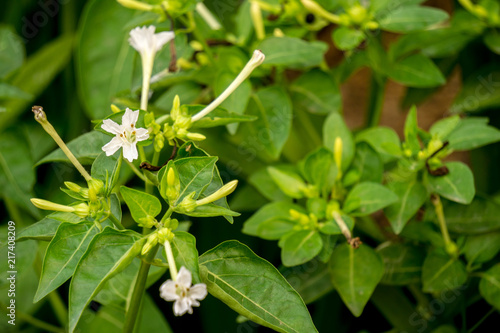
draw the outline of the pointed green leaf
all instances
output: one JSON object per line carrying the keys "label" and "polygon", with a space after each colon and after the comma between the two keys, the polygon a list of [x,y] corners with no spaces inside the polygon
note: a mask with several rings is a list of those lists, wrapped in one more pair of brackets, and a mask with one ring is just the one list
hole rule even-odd
{"label": "pointed green leaf", "polygon": [[397,235],[402,231],[408,221],[416,214],[419,209],[425,202],[428,196],[426,188],[420,183],[416,181],[411,182],[391,182],[387,184],[388,188],[394,192],[399,197],[398,201],[384,208],[384,212],[391,224],[393,230]]}
{"label": "pointed green leaf", "polygon": [[339,293],[343,301],[350,310],[354,316],[359,317],[377,285],[381,280],[384,273],[384,264],[378,253],[366,245],[362,244],[357,250],[345,243],[335,248],[330,259],[329,268],[332,282],[336,289]]}
{"label": "pointed green leaf", "polygon": [[434,292],[458,288],[466,282],[467,278],[466,268],[460,260],[454,258],[450,258],[444,251],[437,249],[427,255],[422,268],[422,274],[423,292]]}
{"label": "pointed green leaf", "polygon": [[481,234],[467,236],[464,244],[462,248],[463,253],[464,253],[468,263],[483,263],[488,261],[494,258],[500,251],[500,231]]}
{"label": "pointed green leaf", "polygon": [[446,83],[446,79],[441,72],[439,68],[435,65],[433,61],[421,54],[416,54],[408,57],[395,63],[388,73],[389,77],[397,82],[410,87],[423,88],[429,88],[442,85]]}
{"label": "pointed green leaf", "polygon": [[178,172],[181,188],[179,196],[175,204],[173,205],[178,205],[184,197],[193,192],[196,193],[193,199],[198,199],[201,193],[206,189],[213,179],[214,170],[217,157],[191,157],[187,158],[183,158],[175,160],[174,164]]}
{"label": "pointed green leaf", "polygon": [[171,245],[177,267],[179,269],[183,266],[187,268],[192,274],[193,284],[200,283],[198,257],[198,252],[196,246],[196,240],[194,236],[186,232],[180,231],[175,231],[175,237],[171,240]]}
{"label": "pointed green leaf", "polygon": [[34,302],[38,302],[49,293],[60,286],[72,276],[79,261],[87,249],[88,245],[93,238],[99,231],[96,225],[92,222],[84,222],[76,224],[63,222],[59,227],[55,235],[47,248],[43,263],[38,289],[34,298]]}
{"label": "pointed green leaf", "polygon": [[[236,123],[256,121],[257,117],[249,115],[239,114],[223,109],[220,107],[212,111],[207,115],[192,124],[191,128],[195,129],[198,128],[208,128]],[[193,105],[185,106],[184,104],[183,108],[189,108],[186,114],[193,115],[199,112],[206,107],[203,105]]]}
{"label": "pointed green leaf", "polygon": [[282,201],[276,201],[278,202],[273,202],[266,205],[261,208],[244,223],[242,232],[249,235],[256,236],[260,236],[258,231],[261,224],[270,221],[275,220],[284,221],[284,223],[288,222],[288,221],[292,222],[290,214],[290,210],[293,209],[303,213],[306,211],[300,206],[294,204],[290,202]]}
{"label": "pointed green leaf", "polygon": [[41,220],[25,228],[18,233],[16,240],[19,241],[30,239],[40,240],[45,241],[51,241],[61,223],[65,222],[74,223],[80,222],[82,219],[76,215],[72,213],[60,212],[55,212],[48,215]]}
{"label": "pointed green leaf", "polygon": [[448,138],[450,148],[459,151],[475,149],[492,143],[500,141],[500,131],[494,127],[486,125],[488,123],[479,122],[475,119],[468,118],[461,120],[451,133]]}
{"label": "pointed green leaf", "polygon": [[335,44],[339,49],[344,51],[351,50],[355,48],[365,40],[365,34],[361,31],[343,26],[334,30],[333,35],[333,40]]}
{"label": "pointed green leaf", "polygon": [[389,205],[397,201],[398,199],[397,195],[387,188],[380,184],[369,182],[364,182],[356,185],[349,193],[344,203],[343,210],[353,216],[363,216],[368,215]]}
{"label": "pointed green leaf", "polygon": [[266,169],[273,180],[278,186],[287,196],[298,199],[302,198],[304,195],[303,189],[307,186],[306,185],[301,176],[297,173],[293,171],[283,167],[277,166],[270,166]]}
{"label": "pointed green leaf", "polygon": [[74,332],[76,326],[84,310],[106,281],[112,277],[125,269],[140,252],[144,243],[145,239],[138,241],[141,237],[137,233],[130,231],[120,231],[107,227],[91,241],[87,250],[79,262],[70,285],[69,298],[69,333]]}
{"label": "pointed green leaf", "polygon": [[299,38],[289,37],[268,37],[259,44],[256,48],[262,51],[266,56],[263,65],[286,66],[289,68],[301,68],[319,65],[323,60],[323,55],[327,49],[326,43],[316,41],[310,42],[305,41]]}
{"label": "pointed green leaf", "polygon": [[150,194],[144,192],[121,186],[120,191],[124,200],[128,207],[134,220],[138,223],[140,223],[142,218],[151,217],[156,217],[161,211],[161,203],[158,198]]}
{"label": "pointed green leaf", "polygon": [[111,193],[118,180],[122,160],[121,155],[121,151],[120,151],[111,156],[106,156],[106,152],[102,152],[96,159],[92,165],[91,171],[91,175],[93,178],[101,180],[105,184],[106,194]]}
{"label": "pointed green leaf", "polygon": [[475,194],[474,178],[472,173],[468,166],[460,162],[450,162],[445,164],[450,172],[444,176],[436,176],[428,175],[428,180],[431,190],[435,192],[443,197],[456,202],[464,204],[468,204],[472,202]]}
{"label": "pointed green leaf", "polygon": [[381,281],[382,284],[395,285],[406,285],[420,282],[422,271],[422,267],[425,257],[425,255],[421,249],[417,247],[405,244],[388,242],[380,245],[377,249],[377,251],[382,258],[385,268],[384,276]]}
{"label": "pointed green leaf", "polygon": [[374,127],[367,129],[363,130],[357,133],[355,139],[356,142],[365,142],[369,144],[373,149],[379,153],[385,163],[389,162],[402,154],[401,149],[401,143],[399,137],[396,132],[392,128],[384,127]]}
{"label": "pointed green leaf", "polygon": [[379,20],[379,24],[383,30],[399,33],[407,33],[422,30],[448,19],[448,14],[444,11],[436,8],[416,6],[411,5],[409,6],[400,6],[392,10],[386,12],[389,13]]}
{"label": "pointed green leaf", "polygon": [[269,327],[279,332],[317,332],[304,303],[298,294],[269,262],[257,256],[246,246],[236,241],[226,241],[213,249],[203,254],[200,258],[200,273],[203,282],[207,284],[208,291],[238,313],[263,326]]}
{"label": "pointed green leaf", "polygon": [[320,234],[314,230],[302,230],[300,231],[296,231],[284,237],[282,246],[281,257],[283,264],[288,267],[300,265],[311,260],[321,251],[323,244]]}
{"label": "pointed green leaf", "polygon": [[500,310],[500,264],[496,264],[487,271],[483,273],[481,280],[479,284],[479,289],[480,293],[488,303],[495,307],[498,310]]}

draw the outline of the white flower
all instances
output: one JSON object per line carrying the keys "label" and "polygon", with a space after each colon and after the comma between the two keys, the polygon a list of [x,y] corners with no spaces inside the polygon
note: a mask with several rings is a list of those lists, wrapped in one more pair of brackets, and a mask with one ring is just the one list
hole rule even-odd
{"label": "white flower", "polygon": [[198,307],[200,304],[197,300],[203,300],[207,294],[207,289],[205,284],[201,283],[191,286],[192,280],[191,272],[183,266],[179,270],[176,281],[168,280],[161,285],[160,290],[160,296],[167,301],[175,301],[173,308],[175,316],[180,316],[186,313],[193,314],[192,306]]}
{"label": "white flower", "polygon": [[155,34],[155,26],[151,26],[147,27],[137,27],[130,31],[130,36],[129,41],[130,45],[136,49],[140,53],[142,57],[146,57],[148,58],[153,57],[163,46],[174,38],[175,34],[171,31],[166,32],[162,32]]}
{"label": "white flower", "polygon": [[149,135],[148,130],[143,128],[136,128],[136,124],[139,114],[139,110],[133,111],[127,108],[122,118],[122,124],[120,125],[109,119],[104,120],[101,128],[108,132],[117,135],[108,143],[101,148],[108,156],[113,155],[118,149],[123,147],[123,156],[130,162],[138,158],[137,142],[148,139]]}

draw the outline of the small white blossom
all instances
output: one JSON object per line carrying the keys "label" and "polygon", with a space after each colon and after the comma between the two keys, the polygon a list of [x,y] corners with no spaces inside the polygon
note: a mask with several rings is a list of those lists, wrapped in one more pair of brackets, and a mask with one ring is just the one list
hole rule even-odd
{"label": "small white blossom", "polygon": [[207,294],[207,289],[205,284],[201,283],[191,286],[192,280],[191,272],[183,266],[179,270],[176,281],[168,280],[161,285],[160,290],[160,296],[167,301],[175,301],[173,308],[175,316],[180,316],[186,313],[193,314],[192,306],[198,307],[200,304],[197,300],[203,300]]}
{"label": "small white blossom", "polygon": [[129,41],[130,45],[136,49],[140,53],[142,57],[152,57],[167,43],[172,40],[175,36],[174,32],[170,31],[166,32],[162,32],[155,34],[155,26],[151,26],[147,27],[137,27],[130,31],[130,36]]}
{"label": "small white blossom", "polygon": [[110,119],[105,119],[100,127],[108,132],[117,135],[101,149],[109,156],[113,155],[118,149],[123,148],[123,157],[131,162],[138,158],[137,142],[147,140],[149,136],[148,130],[144,128],[136,128],[136,124],[139,114],[139,110],[133,111],[127,108],[122,118],[122,124],[120,125]]}

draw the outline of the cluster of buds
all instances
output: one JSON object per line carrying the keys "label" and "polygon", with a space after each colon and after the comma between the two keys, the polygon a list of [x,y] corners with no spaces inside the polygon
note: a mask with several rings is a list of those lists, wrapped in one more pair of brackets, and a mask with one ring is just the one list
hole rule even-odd
{"label": "cluster of buds", "polygon": [[318,219],[315,214],[311,213],[307,215],[298,211],[294,209],[290,209],[289,212],[291,219],[298,222],[298,224],[294,226],[295,231],[296,230],[312,230],[317,229],[318,225]]}
{"label": "cluster of buds", "polygon": [[159,227],[161,228],[157,229],[148,235],[146,242],[142,249],[141,254],[144,255],[147,253],[154,247],[158,244],[163,244],[168,241],[169,242],[175,237],[174,233],[173,233],[171,228],[167,227]]}
{"label": "cluster of buds", "polygon": [[192,120],[191,117],[184,114],[181,109],[180,100],[178,95],[176,95],[173,101],[173,105],[170,114],[170,116],[173,122],[172,124],[166,123],[164,126],[164,134],[167,139],[172,146],[174,143],[174,139],[177,138],[184,140],[200,141],[206,138],[204,135],[197,133],[192,133],[188,131],[192,124]]}

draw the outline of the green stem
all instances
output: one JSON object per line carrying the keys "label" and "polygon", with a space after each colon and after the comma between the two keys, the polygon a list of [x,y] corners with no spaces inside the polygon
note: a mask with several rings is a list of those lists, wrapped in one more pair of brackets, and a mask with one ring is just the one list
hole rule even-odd
{"label": "green stem", "polygon": [[170,242],[167,239],[164,244],[166,254],[168,262],[170,273],[173,281],[177,281],[177,276],[178,274],[176,265],[171,246]]}
{"label": "green stem", "polygon": [[155,166],[158,165],[160,154],[160,152],[157,152],[155,149],[153,156],[151,164]]}
{"label": "green stem", "polygon": [[484,321],[485,320],[492,314],[496,311],[495,308],[491,308],[489,312],[485,314],[485,316],[478,321],[472,328],[467,331],[467,333],[471,333],[477,329]]}
{"label": "green stem", "polygon": [[147,179],[133,163],[128,161],[129,160],[125,160],[128,165],[131,169],[139,178],[145,182],[149,182],[148,181]]}
{"label": "green stem", "polygon": [[[141,261],[141,264],[132,295],[129,308],[126,315],[123,332],[126,333],[132,333],[136,324],[139,311],[142,301],[142,298],[144,293],[148,274],[151,265],[145,262],[146,261]],[[148,262],[153,261],[152,260],[156,255],[159,246],[157,244],[147,255],[145,259]]]}
{"label": "green stem", "polygon": [[161,224],[165,224],[163,223],[171,216],[173,212],[173,208],[171,207],[169,207],[167,211],[162,218],[160,222]]}
{"label": "green stem", "polygon": [[119,230],[125,230],[125,229],[121,222],[110,212],[109,216],[108,217]]}
{"label": "green stem", "polygon": [[304,110],[297,109],[295,113],[298,119],[298,122],[300,125],[308,135],[309,139],[308,141],[311,142],[314,147],[314,148],[322,145],[322,141],[321,138],[313,124],[308,114],[303,111]]}
{"label": "green stem", "polygon": [[456,255],[458,250],[454,242],[450,238],[444,214],[443,209],[442,203],[438,194],[432,194],[431,201],[434,206],[435,212],[438,219],[439,224],[445,245],[446,252],[452,255]]}
{"label": "green stem", "polygon": [[23,223],[23,219],[19,210],[17,206],[14,202],[13,200],[6,196],[2,196],[8,213],[11,218],[20,228],[20,229],[26,225]]}
{"label": "green stem", "polygon": [[387,78],[378,76],[376,73],[372,72],[371,81],[371,86],[369,102],[368,107],[368,111],[366,123],[366,127],[374,127],[379,124],[383,108],[385,89]]}

